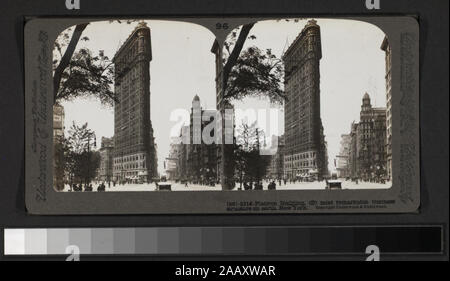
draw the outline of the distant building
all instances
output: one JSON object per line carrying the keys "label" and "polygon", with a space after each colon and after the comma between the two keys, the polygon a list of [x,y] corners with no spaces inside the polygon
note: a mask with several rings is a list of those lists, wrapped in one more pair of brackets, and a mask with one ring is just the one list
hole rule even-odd
{"label": "distant building", "polygon": [[373,108],[372,131],[371,155],[372,159],[371,172],[370,179],[375,180],[383,179],[385,180],[387,176],[386,168],[387,163],[386,156],[386,108]]}
{"label": "distant building", "polygon": [[272,144],[274,144],[277,146],[275,147],[276,151],[275,154],[271,155],[270,163],[268,168],[267,175],[269,178],[276,179],[282,179],[284,176],[284,150],[285,144],[284,139],[284,135],[280,136],[272,136]]}
{"label": "distant building", "polygon": [[190,126],[183,126],[180,131],[179,139],[179,143],[177,153],[177,178],[181,180],[187,180],[188,178],[188,162],[187,164],[190,142]]}
{"label": "distant building", "polygon": [[326,146],[320,112],[320,75],[319,66],[322,55],[321,50],[321,40],[320,29],[315,20],[310,20],[287,50],[283,56],[283,60],[285,68],[285,87],[286,95],[288,99],[285,104],[285,140],[284,169],[285,177],[290,178],[295,178],[302,175],[316,176],[318,179],[328,174]]}
{"label": "distant building", "polygon": [[171,144],[171,152],[169,158],[175,160],[176,158],[176,172],[170,172],[182,181],[186,180],[191,182],[206,183],[214,182],[218,181],[220,174],[218,170],[218,158],[220,146],[216,144],[217,140],[215,134],[216,133],[213,129],[210,134],[211,142],[205,142],[202,133],[209,131],[206,127],[213,126],[212,122],[217,122],[216,116],[218,110],[203,110],[200,104],[200,99],[197,95],[193,98],[190,119],[190,124],[181,128],[180,136],[177,141],[180,144]]}
{"label": "distant building", "polygon": [[317,165],[320,167],[319,172],[319,178],[322,177],[326,177],[330,176],[328,166],[329,162],[328,153],[328,144],[325,138],[323,126],[321,126],[320,135],[320,151],[322,151],[322,156],[318,159],[323,159],[320,161],[322,161],[320,165]]}
{"label": "distant building", "polygon": [[359,145],[358,141],[359,137],[358,132],[359,132],[358,127],[358,123],[353,122],[351,126],[350,137],[349,158],[349,173],[351,178],[356,178],[359,176],[358,155]]}
{"label": "distant building", "polygon": [[337,176],[341,178],[345,178],[350,176],[350,170],[349,161],[350,157],[351,139],[351,135],[349,134],[343,134],[341,135],[340,148],[339,155],[337,155],[337,162],[336,164]]}
{"label": "distant building", "polygon": [[[193,98],[190,119],[190,124],[189,128],[190,132],[190,144],[188,145],[187,160],[188,163],[186,176],[192,181],[217,181],[217,161],[218,147],[214,140],[212,143],[205,143],[202,136],[205,127],[216,121],[217,110],[203,110],[200,104],[200,99],[197,95]],[[210,137],[215,138],[215,131],[212,129]]]}
{"label": "distant building", "polygon": [[64,107],[58,103],[56,103],[53,107],[53,134],[54,140],[64,137],[64,128],[65,130],[64,122],[65,116]]}
{"label": "distant building", "polygon": [[167,176],[168,180],[174,180],[178,179],[178,171],[179,151],[181,148],[182,144],[176,143],[171,143],[170,146],[169,156],[166,158],[165,165],[165,169]]}
{"label": "distant building", "polygon": [[386,179],[386,108],[376,108],[372,107],[369,94],[365,93],[363,96],[359,123],[353,123],[351,128],[350,137],[349,162],[350,170],[350,176],[359,178],[366,181],[377,181]]}
{"label": "distant building", "polygon": [[386,73],[385,77],[386,83],[386,175],[389,181],[392,179],[392,99],[391,101],[392,93],[392,80],[391,82],[392,76],[391,72],[392,64],[392,51],[388,41],[387,37],[385,37],[382,43],[381,48],[385,53],[385,65]]}
{"label": "distant building", "polygon": [[102,137],[101,142],[101,146],[99,150],[100,158],[100,164],[98,172],[98,178],[102,181],[108,182],[113,181],[113,159],[114,141],[113,137],[111,138]]}
{"label": "distant building", "polygon": [[53,107],[53,138],[54,150],[53,165],[54,169],[53,172],[53,185],[56,190],[64,190],[64,180],[65,176],[64,165],[64,157],[62,149],[61,144],[64,138],[64,128],[65,130],[64,122],[65,116],[64,107],[57,102]]}
{"label": "distant building", "polygon": [[358,142],[359,146],[358,155],[359,168],[358,175],[364,179],[368,179],[370,174],[372,162],[371,152],[371,144],[372,138],[371,134],[372,120],[372,108],[369,95],[365,93],[363,98],[363,102],[361,108],[360,117],[360,121],[358,127]]}
{"label": "distant building", "polygon": [[114,56],[113,60],[115,67],[115,85],[114,89],[118,99],[114,107],[114,167],[113,172],[115,180],[126,181],[150,181],[157,176],[157,168],[156,145],[154,140],[152,124],[150,118],[150,62],[152,59],[150,30],[144,22],[140,22]]}
{"label": "distant building", "polygon": [[359,170],[359,175],[362,179],[367,180],[372,179],[385,173],[386,161],[385,153],[386,135],[386,108],[373,108],[371,104],[369,95],[365,92],[360,114],[360,121],[358,126],[359,148],[358,154]]}

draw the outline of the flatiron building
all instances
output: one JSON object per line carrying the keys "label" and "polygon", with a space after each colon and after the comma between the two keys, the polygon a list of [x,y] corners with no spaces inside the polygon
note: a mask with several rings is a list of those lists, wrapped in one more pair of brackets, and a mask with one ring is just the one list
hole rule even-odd
{"label": "flatiron building", "polygon": [[151,181],[157,174],[156,146],[153,135],[153,130],[150,115],[150,61],[152,60],[151,41],[151,35],[150,28],[142,21],[134,30],[116,53],[113,59],[115,67],[115,84],[114,89],[117,100],[114,107],[114,165],[113,172],[115,180],[140,181]]}

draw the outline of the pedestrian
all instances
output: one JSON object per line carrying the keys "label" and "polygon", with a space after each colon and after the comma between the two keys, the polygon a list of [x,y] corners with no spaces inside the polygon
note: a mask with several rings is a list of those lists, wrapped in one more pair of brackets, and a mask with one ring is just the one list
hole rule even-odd
{"label": "pedestrian", "polygon": [[268,188],[268,190],[274,190],[276,187],[275,181],[271,181],[273,182],[269,183]]}

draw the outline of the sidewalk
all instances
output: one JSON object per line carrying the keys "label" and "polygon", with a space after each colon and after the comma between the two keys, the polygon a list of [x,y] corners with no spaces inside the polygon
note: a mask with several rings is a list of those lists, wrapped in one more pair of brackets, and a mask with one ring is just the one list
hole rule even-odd
{"label": "sidewalk", "polygon": [[[325,181],[320,182],[305,182],[287,183],[286,185],[276,182],[277,186],[276,187],[277,190],[325,190]],[[124,192],[147,191],[156,191],[156,186],[154,182],[150,184],[130,184],[120,185],[116,184],[116,187],[111,184],[110,188],[106,183],[106,192]],[[187,188],[184,184],[172,182],[172,186],[171,187],[172,191],[221,191],[222,189],[221,185],[217,184],[214,186],[207,186],[196,184],[188,184]],[[359,182],[359,184],[349,181],[342,181],[342,189],[386,189],[391,187],[391,182],[387,182],[386,184],[365,182]],[[263,190],[267,190],[268,182],[263,182]],[[93,183],[93,192],[97,191],[97,185]],[[239,184],[237,182],[235,190],[238,191]],[[68,184],[63,191],[68,191],[69,189]]]}

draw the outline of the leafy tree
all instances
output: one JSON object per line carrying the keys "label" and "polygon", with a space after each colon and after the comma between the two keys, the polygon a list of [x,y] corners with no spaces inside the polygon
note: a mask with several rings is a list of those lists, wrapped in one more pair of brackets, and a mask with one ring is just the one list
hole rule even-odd
{"label": "leafy tree", "polygon": [[68,173],[68,168],[70,164],[66,158],[70,150],[68,146],[65,138],[61,137],[56,137],[54,140],[54,172],[53,170],[54,176],[54,186],[56,190],[60,191],[64,189],[65,177],[67,171]]}
{"label": "leafy tree", "polygon": [[[91,96],[98,97],[103,104],[112,105],[117,99],[111,89],[114,79],[114,70],[112,62],[101,50],[95,53],[85,48],[75,52],[77,46],[80,41],[89,41],[88,36],[81,36],[90,23],[79,24],[72,28],[67,29],[60,34],[56,40],[54,46],[53,74],[53,89],[54,103],[63,100],[71,100],[80,96]],[[137,20],[126,20],[125,22],[129,24]],[[117,20],[120,24],[123,21]]]}
{"label": "leafy tree", "polygon": [[74,122],[70,128],[68,138],[63,142],[65,154],[66,170],[70,179],[70,183],[76,182],[79,183],[90,183],[96,176],[96,172],[100,165],[100,156],[98,152],[91,149],[96,147],[95,142],[95,133],[87,127],[87,123],[79,126]]}
{"label": "leafy tree", "polygon": [[82,124],[84,125],[78,126],[74,121],[68,132],[69,133],[68,142],[71,149],[74,153],[80,154],[85,151],[89,151],[94,142],[95,133],[90,129],[88,129],[88,123]]}
{"label": "leafy tree", "polygon": [[282,104],[286,98],[286,96],[282,87],[284,75],[284,70],[282,61],[272,54],[271,49],[267,49],[263,51],[256,46],[252,46],[243,51],[237,60],[235,65],[230,72],[228,78],[224,98],[230,100],[241,100],[246,97],[254,97],[267,98],[274,103]]}
{"label": "leafy tree", "polygon": [[114,102],[118,101],[111,87],[114,81],[114,70],[112,66],[112,61],[100,51],[98,55],[94,55],[89,49],[84,48],[76,52],[65,70],[62,74],[62,79],[57,94],[56,99],[70,101],[79,97],[85,97],[96,96],[104,104],[112,106]]}
{"label": "leafy tree", "polygon": [[234,154],[235,168],[239,178],[240,186],[241,187],[244,180],[248,180],[249,175],[250,157],[250,153],[252,149],[253,143],[255,137],[254,133],[255,131],[256,123],[249,125],[243,122],[236,131],[238,132],[234,148]]}
{"label": "leafy tree", "polygon": [[268,166],[270,158],[267,156],[261,155],[260,150],[260,143],[264,135],[263,131],[258,128],[256,122],[252,123],[253,124],[242,123],[238,129],[238,135],[236,141],[234,154],[235,156],[235,166],[241,185],[243,181],[260,182],[262,178],[265,174]]}
{"label": "leafy tree", "polygon": [[224,65],[223,70],[223,81],[226,86],[223,97],[226,100],[241,100],[246,97],[267,97],[272,102],[281,104],[287,99],[283,89],[284,73],[284,67],[281,59],[276,57],[270,49],[262,50],[256,46],[251,46],[244,50],[243,49],[246,40],[252,40],[256,39],[256,35],[249,35],[250,31],[253,27],[255,23],[251,23],[242,26],[239,30],[239,35],[237,34],[238,30],[233,30],[223,45],[225,50],[223,61]]}
{"label": "leafy tree", "polygon": [[257,123],[255,122],[249,125],[248,123],[244,122],[243,121],[237,130],[237,144],[241,146],[243,150],[248,152],[256,148],[257,137],[256,133],[257,127]]}
{"label": "leafy tree", "polygon": [[[60,98],[58,94],[60,86],[63,81],[63,74],[66,70],[70,63],[73,55],[75,51],[77,45],[81,38],[81,36],[88,24],[78,24],[75,28],[71,36],[69,35],[72,30],[71,27],[59,35],[55,41],[54,48],[54,57],[53,64],[54,74],[53,78],[54,102],[55,104]],[[55,57],[56,53],[61,56],[59,58]],[[64,47],[65,49],[64,54],[63,51]]]}

